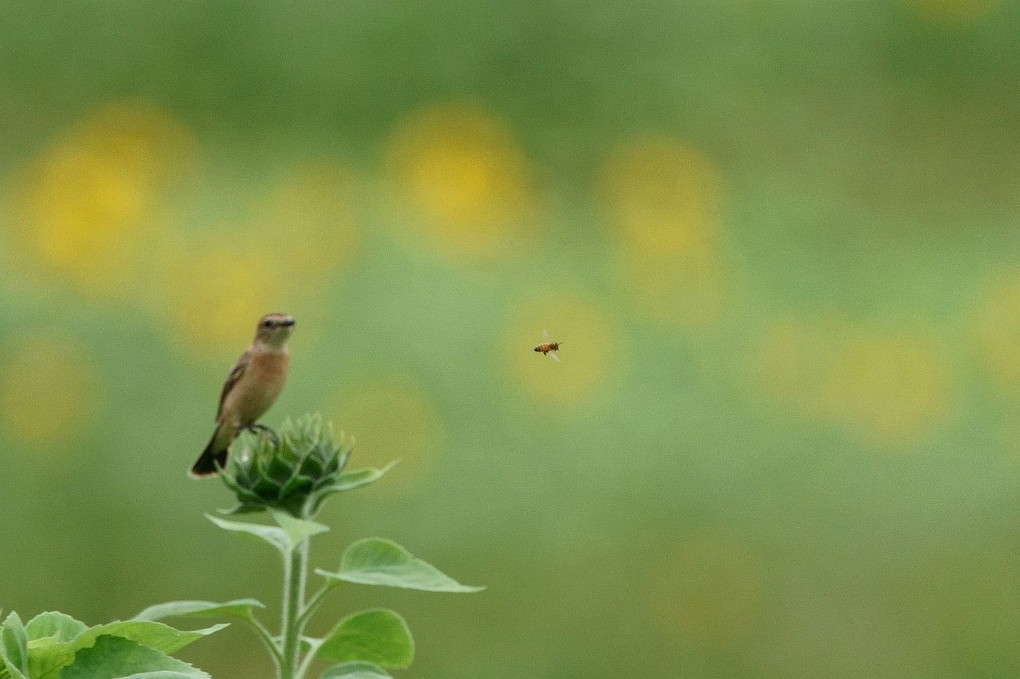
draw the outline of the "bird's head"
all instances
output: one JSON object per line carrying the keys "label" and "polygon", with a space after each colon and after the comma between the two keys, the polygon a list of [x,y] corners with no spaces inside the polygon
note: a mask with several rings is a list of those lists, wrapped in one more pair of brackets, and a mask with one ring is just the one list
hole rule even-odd
{"label": "bird's head", "polygon": [[279,350],[284,347],[295,325],[294,317],[284,313],[272,313],[262,317],[257,326],[255,338],[255,344],[260,345],[270,350]]}

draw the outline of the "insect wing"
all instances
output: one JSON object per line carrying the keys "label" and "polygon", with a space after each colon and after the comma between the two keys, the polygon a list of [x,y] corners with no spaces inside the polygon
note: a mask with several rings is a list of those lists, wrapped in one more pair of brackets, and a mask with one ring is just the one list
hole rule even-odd
{"label": "insect wing", "polygon": [[548,355],[552,357],[556,362],[561,362],[557,350],[551,350]]}

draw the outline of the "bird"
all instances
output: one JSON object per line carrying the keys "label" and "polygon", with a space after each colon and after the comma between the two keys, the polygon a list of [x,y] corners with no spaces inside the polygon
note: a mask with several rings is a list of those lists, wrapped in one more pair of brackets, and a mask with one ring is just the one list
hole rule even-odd
{"label": "bird", "polygon": [[190,477],[203,478],[214,476],[227,464],[229,447],[241,430],[269,430],[256,422],[273,404],[283,388],[289,370],[289,353],[287,342],[295,326],[294,317],[284,313],[270,313],[259,320],[253,342],[240,356],[228,375],[222,389],[216,417],[216,428],[208,445],[191,468]]}

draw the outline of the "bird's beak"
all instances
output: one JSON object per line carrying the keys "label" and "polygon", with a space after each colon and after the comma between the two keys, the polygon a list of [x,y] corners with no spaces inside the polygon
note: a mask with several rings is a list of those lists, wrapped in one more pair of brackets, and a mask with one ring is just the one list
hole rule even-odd
{"label": "bird's beak", "polygon": [[286,319],[288,320],[281,321],[281,323],[280,324],[287,327],[294,326],[296,322],[294,319]]}

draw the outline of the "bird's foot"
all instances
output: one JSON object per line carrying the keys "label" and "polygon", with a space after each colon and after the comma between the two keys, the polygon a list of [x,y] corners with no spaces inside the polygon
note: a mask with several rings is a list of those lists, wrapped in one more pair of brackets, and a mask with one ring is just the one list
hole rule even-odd
{"label": "bird's foot", "polygon": [[275,447],[279,448],[280,442],[279,437],[275,431],[268,426],[258,423],[252,423],[244,428],[251,432],[269,437],[272,441]]}

